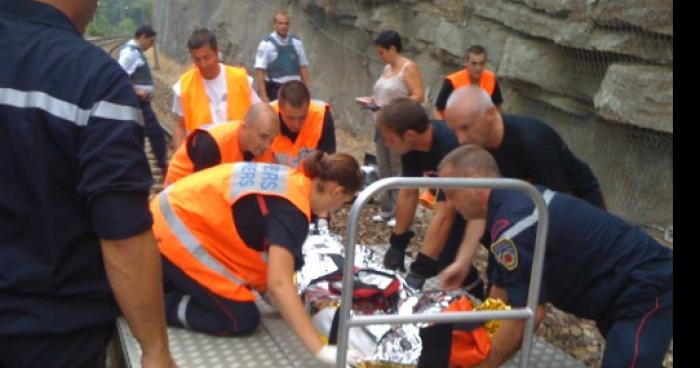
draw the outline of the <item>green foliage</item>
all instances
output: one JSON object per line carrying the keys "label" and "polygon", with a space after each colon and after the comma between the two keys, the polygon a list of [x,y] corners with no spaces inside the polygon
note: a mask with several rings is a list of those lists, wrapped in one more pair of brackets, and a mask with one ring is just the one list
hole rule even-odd
{"label": "green foliage", "polygon": [[86,36],[92,37],[107,36],[132,35],[136,28],[143,24],[151,24],[151,0],[99,0],[98,9],[92,21],[88,26],[86,32]]}

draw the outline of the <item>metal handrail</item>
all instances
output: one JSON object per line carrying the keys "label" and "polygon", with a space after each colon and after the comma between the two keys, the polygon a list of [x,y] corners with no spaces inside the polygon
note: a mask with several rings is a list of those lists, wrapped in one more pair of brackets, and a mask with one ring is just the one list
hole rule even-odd
{"label": "metal handrail", "polygon": [[[521,351],[520,367],[527,368],[531,352],[536,309],[538,303],[543,267],[549,216],[545,200],[534,186],[524,181],[515,179],[436,178],[413,178],[395,177],[380,180],[370,185],[359,194],[350,211],[347,229],[338,334],[337,367],[344,368],[346,364],[346,356],[349,340],[349,330],[351,326],[359,326],[373,324],[434,322],[435,323],[445,323],[463,321],[484,321],[494,319],[526,319]],[[353,276],[356,236],[361,209],[366,205],[376,192],[386,189],[401,188],[456,188],[458,187],[470,187],[519,190],[528,195],[535,204],[538,216],[535,248],[526,308],[519,308],[507,311],[480,311],[432,314],[417,314],[405,316],[394,315],[350,316],[354,284]]]}

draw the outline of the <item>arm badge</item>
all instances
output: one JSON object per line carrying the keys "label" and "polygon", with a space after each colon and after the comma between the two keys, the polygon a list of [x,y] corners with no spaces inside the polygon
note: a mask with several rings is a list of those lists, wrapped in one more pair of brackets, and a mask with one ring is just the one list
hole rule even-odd
{"label": "arm badge", "polygon": [[507,238],[501,238],[495,242],[490,245],[490,249],[496,260],[508,270],[513,271],[518,265],[518,254],[516,246],[511,239]]}

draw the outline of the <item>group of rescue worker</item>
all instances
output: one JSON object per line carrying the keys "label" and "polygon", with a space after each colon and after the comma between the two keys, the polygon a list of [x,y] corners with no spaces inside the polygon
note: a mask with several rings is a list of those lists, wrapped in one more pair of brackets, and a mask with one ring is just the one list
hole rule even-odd
{"label": "group of rescue worker", "polygon": [[[143,367],[175,366],[168,347],[165,324],[216,335],[245,335],[258,328],[260,313],[255,305],[256,294],[267,295],[305,346],[324,364],[335,365],[337,348],[322,341],[305,310],[291,276],[304,262],[301,250],[312,223],[325,222],[330,214],[352,200],[364,183],[359,163],[349,154],[336,153],[335,128],[329,104],[310,98],[308,63],[300,40],[289,34],[289,15],[278,11],[273,18],[274,32],[260,43],[256,60],[258,96],[245,69],[222,64],[215,35],[205,28],[195,30],[186,43],[194,64],[173,87],[173,111],[178,115],[174,133],[175,151],[166,167],[158,123],[150,107],[153,81],[144,52],[154,43],[155,31],[141,26],[120,54],[119,65],[81,37],[94,11],[97,0],[0,2],[0,46],[14,53],[0,73],[0,127],[7,135],[0,147],[0,164],[10,172],[0,180],[0,367],[43,367],[102,366],[116,316],[122,312],[143,351]],[[642,230],[607,212],[597,179],[588,165],[574,155],[556,131],[536,118],[502,114],[500,90],[492,71],[484,71],[485,51],[478,47],[468,49],[463,70],[447,76],[435,107],[441,120],[431,120],[419,101],[399,97],[377,108],[377,131],[390,151],[401,156],[402,176],[422,176],[523,179],[537,186],[548,206],[551,221],[536,323],[544,317],[544,302],[596,322],[607,342],[602,365],[660,366],[673,335],[673,254]],[[405,279],[411,287],[421,289],[426,279],[440,274],[445,289],[462,287],[478,298],[497,296],[516,308],[526,306],[537,218],[533,203],[521,192],[483,188],[437,190],[431,203],[435,213]],[[383,266],[403,271],[419,194],[417,189],[401,189],[396,202],[396,216]],[[492,351],[480,367],[497,367],[512,357],[522,339],[523,321],[507,319],[494,338]],[[165,189],[146,204],[151,179],[143,149],[144,127],[165,174]],[[480,243],[490,252],[486,285],[471,264]],[[346,354],[351,365],[363,358],[352,348]],[[68,92],[59,81],[78,87]]]}

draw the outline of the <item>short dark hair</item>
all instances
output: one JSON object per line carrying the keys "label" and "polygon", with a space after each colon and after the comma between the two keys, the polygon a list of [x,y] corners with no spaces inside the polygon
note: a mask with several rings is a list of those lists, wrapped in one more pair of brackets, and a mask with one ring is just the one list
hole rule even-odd
{"label": "short dark hair", "polygon": [[486,50],[483,46],[476,44],[467,48],[465,55],[465,59],[469,57],[470,54],[478,55],[487,54]]}
{"label": "short dark hair", "polygon": [[430,122],[427,114],[421,105],[409,98],[403,97],[395,99],[385,106],[380,109],[377,121],[381,125],[391,130],[401,136],[408,130],[413,130],[419,133],[423,133],[428,129]]}
{"label": "short dark hair", "polygon": [[294,80],[283,83],[278,92],[278,99],[280,108],[285,103],[297,108],[304,106],[310,102],[310,93],[304,82],[297,80]]}
{"label": "short dark hair", "polygon": [[452,168],[458,174],[464,177],[471,177],[476,174],[484,177],[497,178],[502,177],[499,168],[493,156],[485,149],[476,145],[464,145],[456,148],[449,153],[443,158],[438,166],[438,172],[448,167]]}
{"label": "short dark hair", "polygon": [[151,37],[155,37],[157,35],[153,28],[149,25],[143,25],[139,27],[138,27],[135,32],[134,34],[134,38],[137,39],[144,35],[149,38]]}
{"label": "short dark hair", "polygon": [[214,50],[218,50],[216,37],[209,29],[205,28],[198,28],[200,29],[195,29],[188,39],[187,44],[189,50],[199,49],[200,48],[207,45]]}
{"label": "short dark hair", "polygon": [[396,31],[390,30],[381,31],[377,36],[374,41],[374,45],[379,46],[385,49],[389,49],[391,46],[395,46],[396,51],[400,53],[403,50],[400,35]]}

